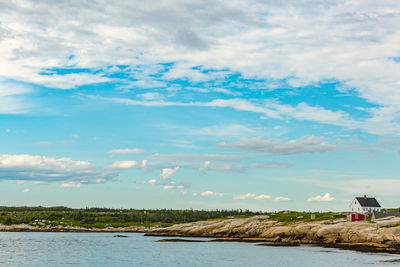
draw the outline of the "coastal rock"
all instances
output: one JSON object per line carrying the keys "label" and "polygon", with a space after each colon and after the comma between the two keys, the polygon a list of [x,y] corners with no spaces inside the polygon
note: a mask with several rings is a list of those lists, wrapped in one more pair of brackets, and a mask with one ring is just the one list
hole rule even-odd
{"label": "coastal rock", "polygon": [[174,225],[170,227],[153,229],[148,231],[146,235],[173,236],[177,236],[220,237],[219,241],[244,241],[248,242],[252,239],[259,241],[312,244],[325,244],[333,247],[337,246],[349,248],[356,248],[363,251],[377,250],[395,253],[400,253],[400,218],[389,218],[375,223],[363,222],[347,222],[343,219],[339,220],[331,220],[316,222],[303,222],[283,225],[282,223],[271,220],[262,216],[254,216],[254,217],[243,219],[234,219],[203,221],[191,223]]}

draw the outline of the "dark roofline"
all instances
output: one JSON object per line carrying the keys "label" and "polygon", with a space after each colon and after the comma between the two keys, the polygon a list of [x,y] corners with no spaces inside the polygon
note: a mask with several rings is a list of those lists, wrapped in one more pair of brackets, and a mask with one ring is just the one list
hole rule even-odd
{"label": "dark roofline", "polygon": [[357,201],[359,202],[362,207],[381,207],[381,206],[377,200],[375,199],[377,198],[361,197],[356,197]]}

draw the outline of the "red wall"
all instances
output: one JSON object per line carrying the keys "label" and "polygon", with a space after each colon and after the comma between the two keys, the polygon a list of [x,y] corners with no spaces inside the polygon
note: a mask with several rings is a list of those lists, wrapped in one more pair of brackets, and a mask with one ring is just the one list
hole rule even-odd
{"label": "red wall", "polygon": [[351,214],[351,221],[364,221],[365,219],[365,215],[363,214]]}

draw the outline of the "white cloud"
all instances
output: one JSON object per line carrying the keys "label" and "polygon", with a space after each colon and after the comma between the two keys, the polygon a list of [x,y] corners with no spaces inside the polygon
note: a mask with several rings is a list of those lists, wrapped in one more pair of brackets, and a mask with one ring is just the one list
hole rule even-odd
{"label": "white cloud", "polygon": [[185,188],[184,185],[176,185],[170,184],[169,185],[165,185],[162,187],[166,190],[177,189],[183,189]]}
{"label": "white cloud", "polygon": [[79,188],[81,187],[81,183],[77,182],[76,182],[70,181],[72,182],[62,183],[60,187],[63,188]]}
{"label": "white cloud", "polygon": [[209,161],[205,161],[203,167],[202,165],[199,169],[200,172],[204,172],[207,168],[208,169],[211,164],[211,162]]}
{"label": "white cloud", "polygon": [[322,202],[333,201],[335,198],[330,195],[330,193],[326,193],[325,195],[321,196],[320,195],[313,197],[308,198],[307,201],[320,201]]}
{"label": "white cloud", "polygon": [[[253,169],[277,168],[287,168],[292,166],[291,164],[279,163],[260,163],[238,164],[208,164],[206,163],[198,169],[202,172],[203,172],[207,170],[216,171],[225,171],[238,172],[242,172]],[[186,167],[192,167],[190,166],[183,166]]]}
{"label": "white cloud", "polygon": [[78,180],[87,183],[93,183],[97,179],[101,179],[110,180],[115,177],[118,176],[115,170],[97,167],[86,161],[78,161],[67,158],[54,158],[42,156],[35,156],[23,154],[21,155],[0,155],[0,180],[9,180],[26,181],[32,183],[38,183],[59,181]]}
{"label": "white cloud", "polygon": [[253,199],[260,200],[270,199],[273,198],[269,195],[262,194],[257,196]]}
{"label": "white cloud", "polygon": [[73,89],[83,85],[101,83],[109,82],[113,80],[112,79],[105,77],[101,74],[81,73],[70,73],[72,74],[57,75],[59,74],[43,75],[35,75],[30,78],[31,82],[40,84],[50,88],[69,89]]}
{"label": "white cloud", "polygon": [[174,164],[179,164],[180,168],[193,169],[197,169],[204,174],[207,170],[212,171],[224,171],[239,172],[243,172],[252,169],[278,168],[285,168],[292,167],[292,164],[270,162],[262,163],[232,164],[228,163],[224,164],[217,163],[213,163],[210,161],[206,161],[203,163],[192,162],[190,158],[188,162],[180,161],[173,161],[169,162],[169,161],[154,162],[147,164],[145,170],[150,169],[150,170],[158,168],[168,168],[167,166]]}
{"label": "white cloud", "polygon": [[[151,101],[142,101],[134,100],[126,98],[110,98],[89,96],[90,98],[108,101],[118,103],[136,106],[157,106],[164,107],[171,106],[194,107],[213,107],[228,108],[232,108],[239,111],[247,111],[252,112],[259,113],[269,118],[279,119],[283,119],[281,115],[276,111],[270,108],[265,105],[257,105],[247,100],[238,98],[232,99],[215,99],[210,102],[173,102],[161,100]],[[312,118],[309,119],[312,120]]]}
{"label": "white cloud", "polygon": [[47,182],[39,181],[22,180],[17,180],[16,183],[19,184],[28,184],[26,183],[35,184],[47,184]]}
{"label": "white cloud", "polygon": [[194,130],[190,131],[192,132],[190,133],[202,135],[219,136],[242,136],[253,135],[257,133],[257,130],[248,128],[248,127],[243,125],[237,124],[234,124],[230,125],[218,125],[207,127],[201,128]]}
{"label": "white cloud", "polygon": [[237,195],[233,197],[233,199],[240,200],[249,199],[262,200],[271,199],[272,197],[268,195],[263,194],[257,195],[253,193],[247,193],[243,195]]}
{"label": "white cloud", "polygon": [[[89,98],[136,106],[153,106],[166,107],[170,106],[187,107],[210,107],[231,108],[238,111],[244,111],[257,113],[261,114],[263,119],[273,119],[286,120],[293,119],[316,122],[325,124],[329,124],[344,127],[350,129],[362,129],[371,133],[394,133],[394,130],[400,128],[393,115],[400,113],[396,108],[396,112],[390,116],[386,114],[379,120],[376,119],[376,109],[370,109],[371,118],[361,120],[357,120],[353,118],[347,113],[343,111],[334,111],[318,106],[311,106],[306,103],[300,103],[294,106],[278,103],[271,101],[261,104],[252,102],[248,100],[236,98],[232,99],[215,99],[209,102],[174,102],[161,100],[153,101],[139,101],[126,98],[108,98],[93,96],[88,96]],[[387,130],[381,129],[379,130],[373,129],[377,122],[383,123],[390,128]],[[207,129],[203,129],[203,134],[208,133]],[[387,121],[382,121],[382,119]]]}
{"label": "white cloud", "polygon": [[178,167],[176,167],[172,169],[170,168],[166,168],[162,169],[162,171],[160,175],[159,174],[160,179],[164,179],[163,180],[167,179],[176,173],[180,168]]}
{"label": "white cloud", "polygon": [[[400,98],[399,79],[400,65],[398,61],[400,36],[398,25],[398,15],[399,6],[397,1],[373,2],[366,0],[345,2],[337,1],[273,1],[239,0],[228,3],[216,1],[205,4],[173,1],[145,4],[139,1],[121,1],[103,2],[98,5],[86,5],[78,2],[43,4],[35,5],[25,1],[10,1],[0,7],[0,76],[12,80],[38,84],[63,89],[75,88],[82,85],[111,81],[142,88],[163,87],[166,81],[173,79],[196,81],[205,81],[221,79],[228,73],[239,73],[245,78],[266,79],[259,88],[269,90],[283,86],[287,88],[339,81],[342,91],[355,90],[357,95],[382,107],[367,110],[372,116],[362,121],[356,121],[343,111],[335,111],[302,103],[293,106],[278,104],[253,102],[241,99],[218,99],[204,103],[177,103],[160,101],[150,95],[145,96],[146,101],[129,102],[138,105],[227,107],[238,110],[256,112],[268,118],[309,120],[346,127],[351,129],[358,128],[377,134],[398,133],[400,128],[398,119]],[[27,113],[31,107],[28,100],[20,98],[31,90],[0,89],[0,113]],[[124,72],[134,78],[134,82],[118,78],[108,78],[107,73]],[[176,62],[165,73],[159,74],[159,62]],[[58,74],[56,68],[79,69],[89,69],[78,73]],[[216,69],[221,71],[200,72],[199,66],[203,69]],[[229,94],[229,90],[222,88],[213,91]],[[175,11],[165,17],[165,7]],[[393,109],[391,114],[384,113],[386,108]]]}
{"label": "white cloud", "polygon": [[141,165],[141,166],[143,170],[143,171],[147,171],[148,161],[146,160],[142,160]]}
{"label": "white cloud", "polygon": [[107,153],[112,154],[133,154],[140,153],[144,152],[144,149],[139,148],[136,148],[132,149],[114,149],[107,152]]}
{"label": "white cloud", "polygon": [[[30,110],[31,106],[24,96],[32,91],[30,87],[14,82],[5,81],[0,78],[0,114],[15,114],[26,113]],[[1,35],[0,39],[1,40]],[[1,41],[0,43],[1,46]]]}
{"label": "white cloud", "polygon": [[246,193],[248,194],[241,195],[237,195],[232,198],[235,199],[242,200],[244,199],[253,198],[257,196],[253,193]]}
{"label": "white cloud", "polygon": [[174,188],[174,186],[172,185],[164,185],[163,188],[167,190],[170,190]]}
{"label": "white cloud", "polygon": [[157,180],[155,179],[151,179],[146,182],[152,185],[156,184]]}
{"label": "white cloud", "polygon": [[29,189],[25,189],[21,192],[26,193],[27,193],[31,190]]}
{"label": "white cloud", "polygon": [[[79,2],[43,4],[36,5],[29,2],[6,2],[0,9],[1,24],[0,33],[0,76],[64,89],[86,84],[110,81],[103,73],[115,71],[117,65],[133,66],[150,65],[155,62],[179,62],[164,74],[164,79],[188,79],[198,81],[215,80],[216,72],[204,73],[192,68],[196,66],[218,69],[228,68],[233,72],[241,73],[245,77],[265,78],[273,89],[276,82],[286,78],[286,86],[302,86],[327,81],[341,81],[345,88],[355,88],[362,97],[374,103],[398,107],[400,102],[399,81],[400,64],[392,59],[399,56],[398,1],[373,2],[365,0],[357,1],[269,1],[265,2],[240,0],[228,3],[217,1],[201,4],[189,2],[173,1],[145,4],[139,1],[121,1],[103,2],[98,5],[86,5]],[[104,72],[89,73],[85,72],[60,75],[50,69],[67,67],[98,69]],[[146,86],[146,79],[158,69],[152,66],[150,73],[139,73],[138,86]],[[165,7],[176,11],[165,17]],[[318,119],[329,114],[314,114]],[[299,116],[303,116],[309,111],[305,110]],[[334,115],[330,121],[338,121]]]}
{"label": "white cloud", "polygon": [[216,88],[212,90],[215,92],[223,93],[225,94],[235,96],[241,96],[242,94],[242,93],[234,91],[228,90],[229,89],[220,88]]}
{"label": "white cloud", "polygon": [[303,137],[296,139],[286,141],[275,139],[249,138],[242,139],[239,141],[228,143],[223,142],[218,144],[218,147],[231,149],[248,151],[273,155],[283,155],[300,154],[318,152],[326,152],[334,150],[336,147],[336,145],[328,144],[323,137],[311,136],[307,138]]}
{"label": "white cloud", "polygon": [[286,197],[280,196],[276,197],[273,199],[276,201],[290,201],[291,199]]}
{"label": "white cloud", "polygon": [[153,154],[146,159],[150,160],[167,161],[173,161],[171,162],[178,161],[184,162],[191,161],[238,161],[244,158],[243,156],[226,154],[191,154],[179,153],[176,153],[172,154]]}
{"label": "white cloud", "polygon": [[139,166],[139,163],[136,161],[117,161],[119,162],[115,162],[111,165],[114,169],[115,168],[127,169]]}
{"label": "white cloud", "polygon": [[223,195],[225,194],[221,193],[214,192],[210,190],[207,190],[199,194],[202,196],[207,196],[220,197],[225,196]]}
{"label": "white cloud", "polygon": [[149,93],[145,93],[138,96],[144,100],[158,100],[163,98],[163,96],[159,93],[151,92],[147,92]]}

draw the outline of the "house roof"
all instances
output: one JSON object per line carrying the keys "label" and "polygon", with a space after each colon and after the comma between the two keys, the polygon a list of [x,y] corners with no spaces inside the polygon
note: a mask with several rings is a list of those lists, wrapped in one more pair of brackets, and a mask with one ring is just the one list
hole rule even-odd
{"label": "house roof", "polygon": [[357,201],[359,202],[362,207],[381,207],[376,198],[359,197],[356,197]]}

